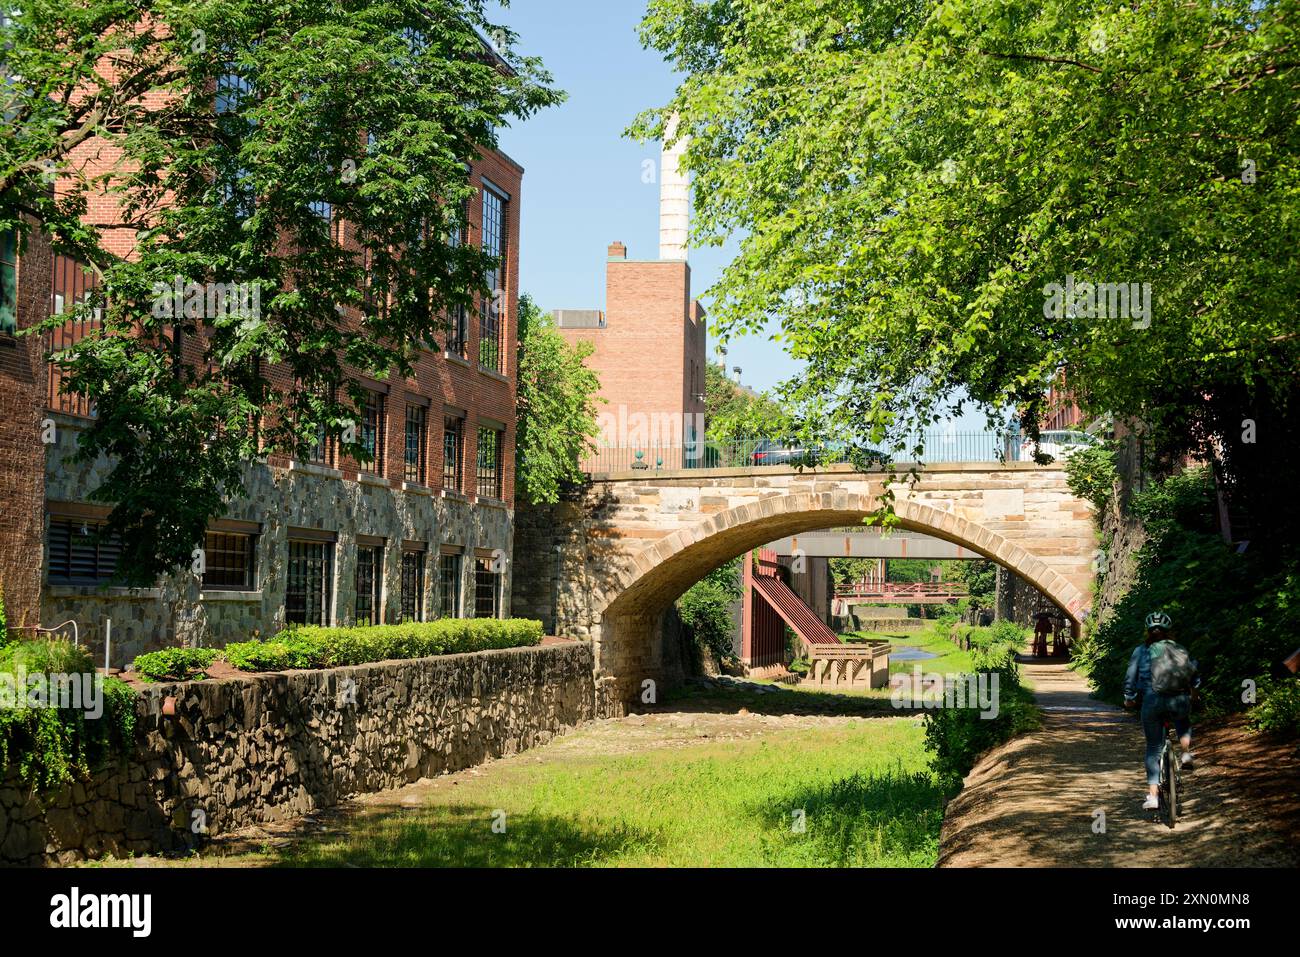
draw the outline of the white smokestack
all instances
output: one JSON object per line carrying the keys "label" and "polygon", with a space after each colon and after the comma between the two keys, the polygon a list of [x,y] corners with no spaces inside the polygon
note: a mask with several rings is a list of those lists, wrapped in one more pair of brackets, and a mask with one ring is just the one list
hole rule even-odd
{"label": "white smokestack", "polygon": [[677,126],[677,118],[676,114],[668,119],[665,132],[665,142],[661,159],[660,260],[686,260],[689,225],[689,186],[687,178],[680,168],[680,158],[687,146],[688,137],[684,136],[671,146],[666,145],[673,139]]}

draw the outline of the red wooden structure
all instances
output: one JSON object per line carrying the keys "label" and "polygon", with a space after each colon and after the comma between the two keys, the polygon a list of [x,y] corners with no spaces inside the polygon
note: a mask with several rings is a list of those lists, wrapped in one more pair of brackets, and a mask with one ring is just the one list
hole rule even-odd
{"label": "red wooden structure", "polygon": [[743,561],[742,663],[746,668],[755,669],[784,664],[786,655],[784,626],[789,625],[807,646],[837,646],[841,644],[837,636],[781,579],[776,552],[766,549],[759,549],[756,560],[748,554]]}

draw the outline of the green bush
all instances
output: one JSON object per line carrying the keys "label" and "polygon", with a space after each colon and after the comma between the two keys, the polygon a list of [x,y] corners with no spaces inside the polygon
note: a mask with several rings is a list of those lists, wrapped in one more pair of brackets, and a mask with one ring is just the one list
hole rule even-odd
{"label": "green bush", "polygon": [[1256,730],[1291,736],[1300,735],[1300,679],[1292,676],[1280,679],[1262,679],[1257,686],[1257,702],[1250,712],[1249,725]]}
{"label": "green bush", "polygon": [[134,662],[134,671],[147,681],[184,681],[206,678],[206,671],[218,657],[219,653],[216,649],[202,648],[177,647],[138,655]]}
{"label": "green bush", "polygon": [[7,622],[7,617],[4,603],[3,592],[0,590],[0,649],[10,644],[11,640],[8,633]]}
{"label": "green bush", "polygon": [[984,718],[976,707],[928,710],[925,730],[926,748],[931,754],[931,767],[944,790],[951,795],[959,790],[965,777],[981,754],[1020,734],[1039,727],[1039,714],[1031,693],[1021,684],[1012,649],[1004,647],[978,648],[972,643],[973,672],[997,676],[998,708],[996,717]]}
{"label": "green bush", "polygon": [[360,627],[334,627],[306,626],[284,631],[265,641],[253,641],[227,645],[222,654],[236,668],[249,671],[268,671],[353,665],[393,659],[407,659],[537,645],[543,637],[542,622],[526,619],[440,619],[434,621]]}
{"label": "green bush", "polygon": [[136,694],[124,683],[114,678],[102,679],[103,710],[99,718],[89,718],[83,708],[33,707],[25,695],[31,684],[19,684],[20,671],[29,680],[40,675],[95,675],[95,670],[89,654],[67,641],[14,642],[0,650],[0,672],[15,699],[0,710],[0,768],[7,768],[16,755],[21,780],[29,786],[42,791],[85,778],[114,752],[123,752],[133,744]]}
{"label": "green bush", "polygon": [[734,658],[733,644],[735,628],[730,611],[731,604],[741,595],[740,562],[753,559],[747,553],[714,570],[690,587],[676,602],[677,611],[691,640],[699,651],[708,651],[722,663]]}
{"label": "green bush", "polygon": [[1118,476],[1114,449],[1106,444],[1076,449],[1066,460],[1065,465],[1068,486],[1073,494],[1093,504],[1099,513],[1104,512],[1109,505]]}

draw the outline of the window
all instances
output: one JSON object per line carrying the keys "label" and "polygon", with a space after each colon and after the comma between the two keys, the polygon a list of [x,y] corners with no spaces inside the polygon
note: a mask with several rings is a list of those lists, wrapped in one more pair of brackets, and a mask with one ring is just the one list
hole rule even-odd
{"label": "window", "polygon": [[425,485],[426,433],[426,409],[421,405],[408,404],[406,410],[404,458],[404,480],[408,483]]}
{"label": "window", "polygon": [[445,618],[455,618],[460,616],[460,580],[461,558],[460,554],[442,554],[439,558],[439,572],[441,615]]}
{"label": "window", "polygon": [[452,307],[446,347],[448,353],[462,357],[466,357],[468,340],[468,310],[464,304]]}
{"label": "window", "polygon": [[477,494],[481,497],[502,499],[501,452],[501,442],[502,434],[499,430],[489,427],[479,427],[478,433],[477,478]]}
{"label": "window", "polygon": [[50,518],[48,535],[49,553],[48,578],[51,583],[99,583],[112,579],[115,575],[121,546],[116,537],[109,534],[106,523],[72,518]]}
{"label": "window", "polygon": [[246,591],[255,589],[255,536],[251,534],[230,533],[209,531],[205,536],[203,589]]}
{"label": "window", "polygon": [[359,627],[382,624],[383,545],[364,545],[358,547],[356,568],[354,621]]}
{"label": "window", "polygon": [[[451,308],[446,347],[447,352],[463,358],[467,356],[468,338],[468,311],[464,303]],[[464,243],[468,230],[468,207],[466,203],[458,209],[458,219],[453,223],[449,237],[449,246],[456,247]]]}
{"label": "window", "polygon": [[285,614],[287,623],[298,624],[329,625],[332,594],[332,573],[333,543],[290,539]]}
{"label": "window", "polygon": [[16,282],[17,264],[17,236],[15,230],[6,230],[0,233],[0,333],[12,334],[16,332],[17,290]]}
{"label": "window", "polygon": [[322,424],[317,426],[315,442],[305,450],[305,461],[312,464],[327,466],[331,463],[331,454],[332,442],[326,431],[326,427]]}
{"label": "window", "polygon": [[493,569],[492,558],[477,558],[475,564],[475,618],[498,618],[500,611],[499,595],[500,591],[500,574]]}
{"label": "window", "polygon": [[[253,123],[241,114],[245,104],[253,98],[253,87],[250,81],[240,76],[234,69],[233,64],[227,64],[226,71],[216,79],[215,111],[218,126],[230,140],[236,143],[249,133]],[[241,218],[249,218],[253,213],[254,197],[252,189],[246,181],[249,177],[249,171],[241,167],[236,167],[231,175],[217,185],[223,202],[232,205],[236,214]]]}
{"label": "window", "polygon": [[463,465],[463,418],[447,416],[444,421],[443,452],[443,473],[442,484],[444,489],[460,491],[462,486]]}
{"label": "window", "polygon": [[401,615],[403,621],[422,621],[424,606],[423,601],[425,566],[425,555],[423,551],[405,550],[402,554],[401,583]]}
{"label": "window", "polygon": [[482,228],[483,250],[496,260],[486,275],[489,297],[480,310],[480,330],[479,363],[485,368],[498,372],[503,372],[503,336],[504,270],[506,251],[505,230],[505,198],[486,187],[483,191],[483,217]]}
{"label": "window", "polygon": [[364,405],[360,433],[360,445],[371,460],[360,465],[360,470],[379,475],[384,474],[385,418],[385,396],[379,393],[369,392]]}

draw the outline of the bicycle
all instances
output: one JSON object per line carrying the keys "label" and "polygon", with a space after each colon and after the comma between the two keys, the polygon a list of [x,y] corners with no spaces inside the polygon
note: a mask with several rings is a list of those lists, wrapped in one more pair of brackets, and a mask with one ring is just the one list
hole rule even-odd
{"label": "bicycle", "polygon": [[1181,793],[1181,778],[1182,770],[1178,737],[1172,721],[1167,720],[1163,722],[1165,737],[1159,759],[1158,816],[1164,819],[1170,829],[1175,829],[1179,813],[1179,797]]}

